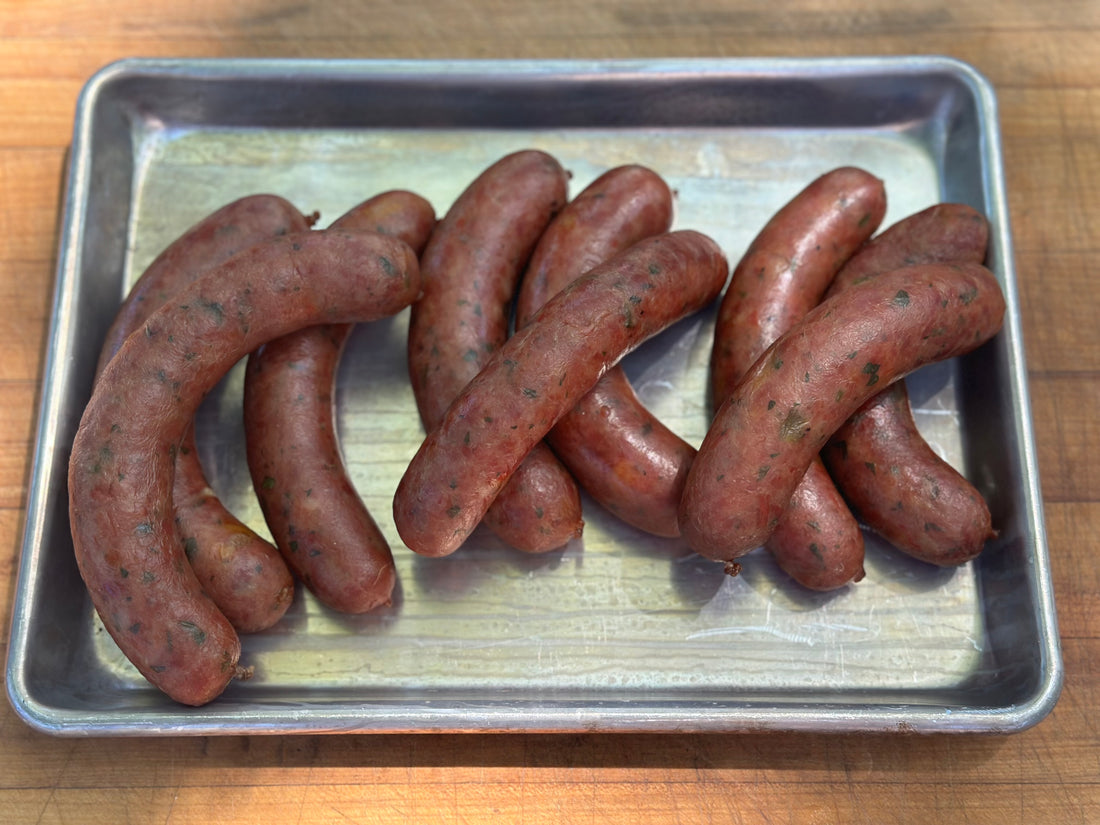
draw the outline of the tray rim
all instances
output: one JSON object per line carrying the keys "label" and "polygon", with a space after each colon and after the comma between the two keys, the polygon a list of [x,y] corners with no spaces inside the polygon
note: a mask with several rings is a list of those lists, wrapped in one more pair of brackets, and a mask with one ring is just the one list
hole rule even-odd
{"label": "tray rim", "polygon": [[[6,682],[9,701],[27,725],[52,735],[115,736],[402,732],[729,732],[766,731],[863,732],[1020,732],[1047,717],[1061,695],[1064,673],[1052,585],[1027,378],[995,92],[990,81],[969,63],[943,55],[871,55],[849,57],[701,58],[500,60],[496,59],[154,58],[128,57],[109,63],[89,78],[78,97],[66,177],[51,316],[42,366],[41,391],[24,517],[24,530],[12,604]],[[864,705],[849,703],[818,705],[796,702],[757,706],[738,700],[714,706],[714,714],[702,720],[679,706],[635,705],[629,701],[584,704],[532,701],[493,704],[420,702],[414,707],[386,702],[338,705],[319,715],[292,708],[277,725],[261,711],[242,714],[217,705],[158,714],[155,722],[135,724],[115,712],[84,712],[50,709],[31,693],[24,668],[30,640],[26,629],[38,566],[51,462],[57,462],[59,443],[58,399],[51,380],[72,348],[73,297],[65,289],[75,265],[73,250],[82,233],[83,206],[88,196],[92,116],[102,91],[115,79],[129,75],[277,80],[288,76],[362,80],[397,74],[409,77],[473,75],[515,76],[516,80],[550,74],[728,75],[743,78],[803,75],[824,70],[830,75],[948,73],[963,81],[975,99],[979,115],[979,152],[988,174],[983,176],[985,202],[996,212],[997,243],[1005,254],[1000,266],[1009,303],[1006,319],[1013,356],[1010,366],[1022,415],[1019,437],[1029,526],[1036,553],[1030,579],[1039,641],[1040,679],[1028,703],[1003,707],[954,709],[931,704]]]}

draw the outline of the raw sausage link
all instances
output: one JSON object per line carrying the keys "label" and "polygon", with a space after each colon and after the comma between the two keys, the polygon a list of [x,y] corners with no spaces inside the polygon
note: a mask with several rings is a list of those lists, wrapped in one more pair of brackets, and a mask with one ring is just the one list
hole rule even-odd
{"label": "raw sausage link", "polygon": [[969,352],[993,336],[1002,325],[1005,302],[996,278],[982,266],[970,265],[907,266],[850,288],[820,304],[780,338],[756,362],[717,413],[690,471],[680,512],[681,528],[691,547],[704,556],[730,562],[768,540],[800,479],[827,440],[872,394],[922,365]]}
{"label": "raw sausage link", "polygon": [[177,454],[172,496],[175,518],[189,562],[205,591],[239,633],[258,632],[272,626],[281,619],[293,601],[294,577],[276,548],[230,512],[208,483],[199,459],[193,426],[188,428]]}
{"label": "raw sausage link", "polygon": [[985,216],[965,204],[943,203],[934,205],[901,220],[886,229],[866,244],[845,264],[828,289],[827,298],[854,284],[873,278],[902,266],[933,263],[982,262],[985,258],[988,244],[989,226]]}
{"label": "raw sausage link", "polygon": [[782,570],[801,586],[816,591],[830,591],[864,579],[864,540],[857,521],[820,459],[815,456],[795,489],[774,531],[764,544]]}
{"label": "raw sausage link", "polygon": [[[508,337],[510,309],[521,274],[542,232],[567,199],[567,175],[555,159],[541,151],[526,150],[507,155],[482,172],[462,193],[436,227],[422,256],[423,296],[412,307],[408,343],[409,372],[422,421],[428,432],[438,425],[450,403]],[[581,503],[576,483],[547,446],[539,444],[484,518],[486,526],[507,544],[527,552],[544,552],[560,547],[582,532]]]}
{"label": "raw sausage link", "polygon": [[[961,564],[977,556],[993,533],[989,508],[979,491],[933,450],[920,434],[912,415],[905,383],[901,380],[865,403],[834,435],[821,452],[829,471],[861,520],[903,552],[930,563],[945,566]],[[985,258],[988,239],[988,221],[969,206],[948,203],[935,205],[894,224],[864,247],[841,271],[829,292],[835,292],[904,264],[946,262],[981,262]]]}
{"label": "raw sausage link", "polygon": [[831,439],[822,452],[830,472],[863,523],[908,555],[938,566],[956,566],[977,557],[994,533],[987,504],[978,490],[934,452],[917,430],[903,382],[897,383],[862,406]]}
{"label": "raw sausage link", "polygon": [[641,403],[624,371],[614,366],[548,434],[547,441],[579,482],[595,500],[628,524],[656,536],[678,537],[677,509],[689,467],[695,456],[696,449],[670,430]]}
{"label": "raw sausage link", "polygon": [[420,284],[415,256],[405,243],[379,235],[303,232],[263,242],[230,259],[184,289],[128,338],[99,379],[77,429],[69,465],[70,520],[77,562],[96,609],[120,649],[149,681],[181,704],[202,705],[219,695],[238,672],[240,645],[236,632],[204,592],[187,562],[173,516],[171,493],[175,454],[202,398],[239,359],[269,340],[312,324],[365,321],[396,313],[416,297]]}
{"label": "raw sausage link", "polygon": [[[292,570],[321,601],[339,612],[362,613],[389,601],[397,578],[390,547],[348,476],[337,437],[335,419],[335,379],[343,351],[354,324],[331,324],[307,328],[271,341],[249,356],[244,387],[244,419],[249,470],[267,525]],[[335,221],[330,228],[349,232],[372,231],[402,239],[419,255],[436,221],[431,203],[411,192],[389,191],[365,201]]]}
{"label": "raw sausage link", "polygon": [[[660,536],[678,536],[676,513],[687,469],[695,453],[694,448],[662,424],[639,400],[621,367],[615,365],[551,430],[546,440],[582,487],[599,503],[632,526]],[[585,272],[644,238],[669,231],[673,215],[673,194],[661,176],[643,166],[629,165],[608,170],[577,195],[549,225],[533,254],[517,298],[517,329],[525,325],[544,302]]]}
{"label": "raw sausage link", "polygon": [[886,213],[886,196],[883,182],[861,169],[843,166],[817,178],[777,212],[754,239],[735,269],[719,307],[711,363],[712,406],[718,408],[759,355],[819,303],[830,283],[851,256],[872,236]]}
{"label": "raw sausage link", "polygon": [[185,285],[190,283],[233,255],[267,238],[306,230],[317,220],[317,215],[303,216],[287,199],[271,194],[256,194],[242,197],[222,207],[199,221],[159,254],[130,288],[105,336],[96,370],[98,376],[129,335]]}
{"label": "raw sausage link", "polygon": [[582,276],[544,305],[531,322],[495,352],[449,407],[440,425],[428,434],[403,476],[394,499],[395,524],[404,542],[415,552],[431,556],[448,555],[461,545],[530,450],[620,357],[665,327],[709,304],[719,293],[728,275],[728,264],[716,242],[697,232],[683,230],[645,240]]}
{"label": "raw sausage link", "polygon": [[516,327],[521,328],[527,325],[542,306],[576,278],[643,239],[669,231],[673,217],[673,195],[668,185],[656,172],[639,165],[626,165],[611,169],[596,178],[555,216],[540,238],[530,259],[516,301]]}
{"label": "raw sausage link", "polygon": [[[717,315],[711,365],[712,405],[716,410],[763,351],[821,301],[826,289],[846,261],[872,236],[886,213],[886,194],[882,181],[861,169],[843,166],[819,176],[779,210],[760,231],[735,268]],[[864,542],[860,527],[819,459],[815,458],[797,487],[784,514],[765,546],[781,569],[805,587],[822,591],[836,589],[863,577]]]}
{"label": "raw sausage link", "polygon": [[[173,493],[176,516],[190,563],[204,588],[239,633],[258,632],[276,623],[288,609],[294,594],[293,578],[277,549],[229,512],[211,487],[200,462],[193,428],[189,428],[178,452]],[[229,257],[265,239],[308,229],[313,219],[305,217],[286,200],[275,195],[260,194],[243,197],[219,209],[195,225],[158,255],[129,291],[105,339],[97,369],[97,377],[127,337],[174,294]]]}

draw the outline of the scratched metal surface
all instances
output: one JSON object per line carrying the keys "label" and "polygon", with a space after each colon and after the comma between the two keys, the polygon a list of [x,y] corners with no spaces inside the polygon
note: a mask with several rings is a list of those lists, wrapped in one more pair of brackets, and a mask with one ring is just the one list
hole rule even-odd
{"label": "scratched metal surface", "polygon": [[[405,372],[406,314],[355,330],[340,369],[337,422],[352,479],[394,547],[400,582],[395,605],[361,618],[334,615],[303,589],[279,626],[244,639],[243,659],[257,674],[206,708],[183,712],[147,686],[103,630],[76,576],[56,482],[40,481],[42,518],[29,518],[8,691],[28,722],[56,733],[135,735],[358,730],[693,730],[800,729],[1013,730],[1031,725],[1050,710],[1061,678],[1030,444],[1030,429],[1014,318],[997,344],[968,359],[930,367],[909,378],[919,424],[937,450],[987,492],[1002,533],[977,563],[946,571],[912,561],[869,534],[865,581],[831,594],[811,593],[792,583],[760,549],[745,559],[743,575],[732,579],[676,541],[645,536],[585,500],[585,537],[543,557],[510,551],[481,529],[451,558],[420,558],[402,546],[390,516],[393,490],[423,435]],[[964,200],[987,213],[994,225],[992,264],[1014,301],[1011,255],[992,115],[979,77],[952,61],[897,60],[724,64],[730,88],[743,90],[777,73],[791,82],[791,106],[772,113],[763,95],[724,126],[720,92],[670,103],[653,92],[716,70],[714,64],[649,64],[616,74],[609,65],[522,64],[512,76],[483,64],[416,66],[411,90],[438,99],[437,80],[463,70],[489,86],[554,81],[572,95],[561,118],[511,115],[497,97],[471,100],[484,111],[426,125],[399,111],[367,127],[330,108],[308,121],[245,107],[234,117],[208,113],[195,99],[210,71],[269,92],[288,88],[253,64],[129,64],[115,70],[114,84],[87,92],[91,178],[126,181],[125,193],[88,187],[65,245],[83,252],[59,278],[58,345],[93,350],[123,292],[160,250],[192,223],[232,198],[259,190],[279,193],[327,223],[360,200],[390,187],[417,190],[442,213],[479,171],[507,152],[532,146],[551,152],[571,171],[574,194],[605,169],[633,161],[661,172],[677,193],[676,226],[710,233],[734,262],[769,215],[820,172],[854,163],[885,179],[889,202],[884,226],[939,200]],[[684,321],[623,360],[641,398],[674,430],[698,446],[709,422],[703,400],[713,311]],[[245,465],[240,409],[243,368],[239,364],[205,403],[197,420],[201,454],[216,490],[240,517],[266,534]],[[87,355],[51,369],[48,394],[68,427],[39,435],[44,465],[64,448],[86,394]],[[616,77],[617,123],[584,108],[592,70]],[[313,64],[296,68],[367,87],[392,66]],[[74,604],[63,612],[43,601],[35,580],[49,568],[65,578]],[[852,97],[894,83],[893,113],[861,112]],[[63,627],[67,655],[43,654],[44,622]],[[168,115],[153,110],[157,84],[176,84]],[[127,115],[125,131],[104,123],[108,103]],[[650,87],[636,79],[640,70],[673,80]],[[997,393],[979,389],[991,372],[1000,379]],[[839,94],[841,116],[825,108]]]}

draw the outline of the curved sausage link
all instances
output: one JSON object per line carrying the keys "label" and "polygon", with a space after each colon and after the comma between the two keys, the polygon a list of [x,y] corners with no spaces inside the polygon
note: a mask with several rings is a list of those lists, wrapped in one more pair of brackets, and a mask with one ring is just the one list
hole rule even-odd
{"label": "curved sausage link", "polygon": [[96,370],[97,377],[131,333],[185,285],[190,283],[233,255],[267,238],[307,230],[318,219],[316,214],[305,216],[287,200],[277,195],[262,193],[242,197],[225,205],[196,223],[168,246],[155,258],[127,292],[105,336]]}
{"label": "curved sausage link", "polygon": [[[340,612],[359,614],[389,602],[397,576],[390,548],[347,473],[336,432],[334,399],[337,370],[353,324],[327,324],[301,330],[267,343],[249,356],[246,370],[243,410],[248,461],[253,485],[272,536],[293,572],[323,603]],[[413,193],[395,189],[366,200],[335,221],[329,228],[349,232],[371,231],[401,239],[419,255],[436,220],[431,203]]]}
{"label": "curved sausage link", "polygon": [[964,203],[939,203],[904,218],[885,229],[867,243],[844,265],[826,291],[827,298],[851,286],[903,266],[933,263],[983,262],[987,254],[989,227],[986,217]]}
{"label": "curved sausage link", "polygon": [[[821,301],[831,281],[849,258],[872,236],[886,213],[886,194],[882,181],[860,168],[842,167],[821,175],[790,200],[765,224],[734,269],[717,316],[711,363],[712,406],[716,409],[764,350]],[[832,590],[863,578],[864,541],[858,523],[820,461],[814,458],[765,546],[781,569],[806,588],[822,591]]]}
{"label": "curved sausage link", "polygon": [[780,568],[796,582],[808,589],[824,592],[834,590],[864,578],[864,541],[857,521],[820,459],[814,458],[796,487],[774,531],[763,544]]}
{"label": "curved sausage link", "polygon": [[[294,579],[275,547],[234,516],[223,504],[209,484],[200,462],[193,429],[189,429],[178,451],[173,496],[176,517],[190,562],[203,587],[239,633],[258,632],[276,623],[286,612],[294,596]],[[238,252],[269,238],[307,230],[314,217],[307,218],[285,199],[274,195],[262,194],[241,197],[204,218],[161,252],[133,285],[106,335],[97,368],[97,377],[130,333],[139,328],[151,314],[185,286]]]}
{"label": "curved sausage link", "polygon": [[[917,430],[904,381],[896,383],[870,400],[834,434],[821,453],[829,471],[860,520],[904,553],[939,566],[959,565],[977,556],[994,532],[989,508],[978,490],[934,451]],[[988,246],[988,223],[983,215],[966,205],[947,203],[935,205],[897,222],[870,242],[845,266],[830,289],[830,295],[902,265],[920,263],[983,262]]]}
{"label": "curved sausage link", "polygon": [[76,433],[69,464],[69,514],[77,563],[98,614],[123,653],[151,683],[182,704],[201,705],[218,696],[239,672],[240,643],[235,630],[202,589],[186,559],[173,515],[172,485],[176,452],[202,398],[238,360],[265,342],[308,325],[371,320],[398,312],[418,295],[419,281],[416,257],[403,242],[377,235],[303,232],[262,242],[211,270],[155,312],[124,344],[97,381]]}
{"label": "curved sausage link", "polygon": [[[655,535],[671,537],[679,535],[676,513],[686,472],[696,450],[660,422],[640,401],[621,367],[615,365],[552,429],[545,439],[577,480],[601,505],[631,525]],[[665,181],[654,171],[634,164],[607,170],[576,196],[548,226],[533,254],[517,298],[517,328],[522,328],[547,300],[585,272],[644,238],[669,231],[673,215],[673,194]]]}
{"label": "curved sausage link", "polygon": [[547,441],[581,484],[597,501],[625,522],[652,535],[672,538],[680,535],[676,515],[688,469],[695,456],[696,449],[666,427],[639,399],[624,371],[614,366],[549,432]]}
{"label": "curved sausage link", "polygon": [[665,327],[709,304],[718,295],[728,275],[728,264],[716,242],[699,233],[685,230],[646,239],[579,278],[544,305],[531,322],[498,349],[450,405],[440,424],[428,434],[403,476],[394,499],[394,514],[398,532],[411,550],[427,556],[445,556],[460,547],[527,454],[597,380],[625,354]]}
{"label": "curved sausage link", "polygon": [[957,566],[977,557],[993,535],[990,511],[980,492],[929,446],[917,429],[903,382],[898,382],[863,405],[832,437],[822,452],[830,472],[861,520],[898,549],[915,558],[940,566]]}
{"label": "curved sausage link", "polygon": [[561,209],[546,228],[532,253],[516,299],[516,328],[525,328],[544,304],[578,277],[645,238],[669,231],[673,217],[673,194],[667,183],[656,172],[643,166],[631,164],[613,168],[600,175]]}
{"label": "curved sausage link", "polygon": [[[511,305],[521,274],[542,232],[567,199],[567,175],[555,159],[542,151],[526,150],[507,155],[482,172],[462,193],[436,227],[422,256],[424,293],[411,310],[408,344],[409,372],[422,420],[428,432],[438,425],[450,403],[507,338]],[[486,526],[508,545],[527,552],[544,552],[561,546],[582,533],[580,494],[572,477],[545,445],[539,444],[484,518]]]}
{"label": "curved sausage link", "polygon": [[209,484],[199,459],[193,425],[182,439],[177,455],[172,497],[176,521],[189,562],[205,591],[239,633],[253,633],[269,628],[281,619],[293,601],[294,583],[292,574],[276,548],[230,512]]}
{"label": "curved sausage link", "polygon": [[801,477],[830,436],[874,393],[923,365],[972,351],[994,335],[1001,327],[1006,302],[994,276],[982,266],[972,264],[908,266],[851,287],[818,305],[770,347],[734,389],[716,415],[691,468],[680,512],[681,528],[694,550],[712,559],[729,562],[765,542],[775,528]]}

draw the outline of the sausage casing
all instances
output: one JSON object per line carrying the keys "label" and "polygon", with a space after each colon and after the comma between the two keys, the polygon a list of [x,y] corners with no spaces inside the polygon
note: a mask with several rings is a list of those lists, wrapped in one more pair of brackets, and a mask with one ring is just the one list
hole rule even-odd
{"label": "sausage casing", "polygon": [[831,283],[826,295],[831,296],[850,286],[900,267],[919,264],[964,262],[981,263],[985,258],[988,244],[989,224],[985,216],[963,203],[938,203],[894,223],[869,241],[847,262]]}
{"label": "sausage casing", "polygon": [[680,510],[681,529],[694,550],[715,560],[731,561],[765,542],[773,532],[797,484],[828,438],[873,394],[922,365],[969,352],[993,336],[1002,324],[1006,301],[994,276],[982,266],[974,264],[909,266],[853,286],[820,304],[780,338],[758,359],[718,411],[691,468]]}
{"label": "sausage casing", "polygon": [[[935,452],[919,432],[912,413],[905,383],[899,381],[865,403],[830,439],[821,454],[832,477],[862,522],[904,553],[939,566],[959,565],[977,556],[993,533],[990,510],[979,491]],[[988,244],[988,223],[983,215],[964,204],[937,204],[902,220],[882,232],[849,261],[830,288],[831,294],[905,264],[944,262],[982,262]]]}
{"label": "sausage casing", "polygon": [[828,469],[862,521],[904,553],[937,566],[956,566],[977,557],[988,539],[995,535],[988,506],[979,491],[931,448],[921,435],[914,420],[904,385],[900,381],[867,402],[835,433],[822,452]]}
{"label": "sausage casing", "polygon": [[[874,234],[886,211],[886,193],[882,181],[858,167],[841,167],[819,176],[780,209],[762,228],[734,269],[717,315],[711,363],[712,406],[716,409],[765,349],[817,305],[841,267]],[[864,540],[859,525],[819,460],[815,458],[792,496],[789,505],[765,545],[780,568],[805,587],[816,590],[833,590],[863,577]]]}
{"label": "sausage casing", "polygon": [[886,195],[882,181],[860,168],[842,167],[819,176],[771,217],[737,263],[719,306],[710,369],[713,408],[719,407],[748,369],[768,346],[818,305],[833,279],[853,254],[872,236],[886,213]]}
{"label": "sausage casing", "polygon": [[[480,173],[460,195],[434,230],[421,259],[424,294],[414,305],[410,315],[408,350],[410,380],[425,429],[435,428],[451,402],[507,338],[512,304],[522,272],[542,232],[567,199],[567,174],[553,157],[538,150],[523,150],[505,156]],[[583,525],[579,492],[573,478],[547,447],[539,443],[485,517],[485,525],[507,544],[527,552],[544,552],[561,546],[581,533]]]}
{"label": "sausage casing", "polygon": [[[193,428],[189,428],[177,454],[173,496],[176,517],[191,566],[208,594],[239,633],[258,632],[276,623],[287,611],[294,594],[294,579],[275,547],[234,516],[221,501],[212,488],[201,465]],[[126,296],[106,336],[97,367],[97,377],[127,337],[174,294],[218,264],[264,239],[307,230],[312,222],[287,201],[275,195],[259,194],[241,197],[202,219],[161,252],[140,276]]]}
{"label": "sausage casing", "polygon": [[235,630],[202,590],[186,559],[174,518],[171,494],[176,452],[202,398],[236,362],[268,340],[315,323],[365,321],[398,312],[419,294],[417,258],[403,242],[377,235],[303,232],[262,242],[210,271],[159,309],[125,342],[97,382],[76,433],[69,464],[69,513],[77,564],[100,618],[125,655],[151,683],[182,704],[201,705],[218,696],[239,671],[240,643]]}
{"label": "sausage casing", "polygon": [[129,335],[184,285],[193,281],[230,257],[264,239],[306,230],[316,221],[316,216],[303,216],[295,206],[282,197],[271,194],[256,194],[242,197],[229,203],[197,222],[156,256],[126,294],[105,336],[96,369],[98,376]]}
{"label": "sausage casing", "polygon": [[665,327],[709,304],[718,295],[728,275],[728,264],[716,242],[697,232],[682,230],[647,239],[588,272],[545,304],[530,323],[506,342],[450,405],[439,426],[432,430],[417,451],[398,486],[393,505],[397,530],[411,550],[429,556],[448,555],[461,545],[529,451],[619,358]]}
{"label": "sausage casing", "polygon": [[[695,449],[670,430],[642,405],[622,368],[615,365],[548,433],[547,441],[578,482],[600,504],[626,522],[651,534],[670,537],[679,535],[676,514],[684,480]],[[673,195],[665,180],[651,170],[634,164],[606,171],[581,192],[551,222],[534,250],[517,299],[517,327],[521,329],[547,300],[585,272],[642,239],[668,231],[673,218]]]}
{"label": "sausage casing", "polygon": [[[323,603],[340,612],[361,614],[389,601],[397,576],[390,547],[348,475],[337,436],[334,405],[336,373],[353,324],[327,324],[306,328],[268,342],[249,356],[245,377],[243,410],[248,461],[253,486],[272,536],[294,573]],[[346,232],[371,231],[401,239],[419,255],[436,220],[432,205],[417,194],[396,189],[370,198],[336,220],[329,228]]]}

